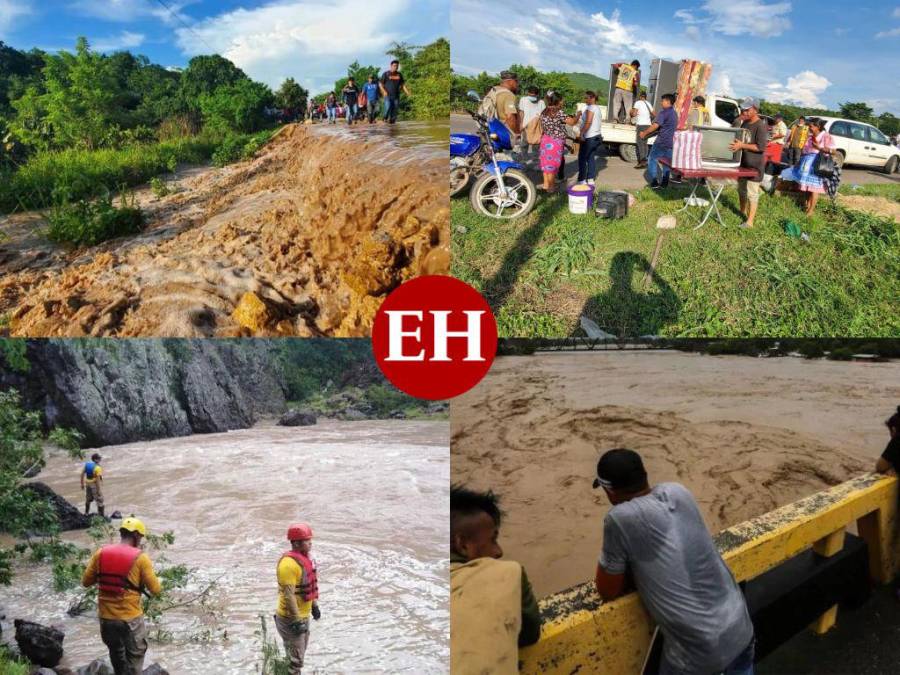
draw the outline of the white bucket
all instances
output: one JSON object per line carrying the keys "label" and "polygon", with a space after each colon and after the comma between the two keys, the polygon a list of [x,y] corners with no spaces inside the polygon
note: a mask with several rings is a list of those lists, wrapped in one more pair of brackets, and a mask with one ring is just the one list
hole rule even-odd
{"label": "white bucket", "polygon": [[584,184],[578,184],[567,189],[569,212],[573,214],[586,214],[590,211],[592,204],[594,187]]}

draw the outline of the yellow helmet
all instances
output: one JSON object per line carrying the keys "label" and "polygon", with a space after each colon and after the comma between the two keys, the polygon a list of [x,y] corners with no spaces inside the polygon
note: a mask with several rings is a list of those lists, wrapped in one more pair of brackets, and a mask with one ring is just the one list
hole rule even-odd
{"label": "yellow helmet", "polygon": [[124,519],[121,524],[120,529],[138,533],[142,536],[146,536],[146,528],[142,521],[132,516]]}

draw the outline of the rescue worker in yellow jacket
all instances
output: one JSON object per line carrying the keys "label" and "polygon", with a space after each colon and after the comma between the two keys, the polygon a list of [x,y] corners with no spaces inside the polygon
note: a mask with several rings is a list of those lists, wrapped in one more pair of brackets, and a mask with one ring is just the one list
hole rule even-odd
{"label": "rescue worker in yellow jacket", "polygon": [[102,493],[102,469],[100,465],[102,458],[99,453],[94,453],[89,461],[84,464],[80,477],[80,482],[81,488],[85,493],[85,515],[89,515],[90,507],[92,501],[96,501],[99,515],[105,517],[104,506],[104,501]]}
{"label": "rescue worker in yellow jacket", "polygon": [[540,636],[541,620],[538,605],[523,566],[517,562],[500,560],[504,553],[498,543],[501,514],[496,496],[491,492],[481,493],[458,486],[451,486],[451,561],[450,570],[451,592],[451,674],[456,675],[510,675],[518,673],[518,647],[536,643]]}
{"label": "rescue worker in yellow jacket", "polygon": [[277,579],[279,590],[278,606],[274,617],[277,630],[283,641],[290,660],[289,675],[300,675],[309,638],[309,617],[318,620],[321,616],[317,601],[318,597],[317,572],[315,564],[309,556],[312,544],[312,529],[307,523],[295,523],[288,528],[287,537],[291,544],[291,549],[283,553],[277,564]]}
{"label": "rescue worker in yellow jacket", "polygon": [[101,547],[91,558],[82,577],[83,587],[99,585],[98,610],[102,639],[109,651],[111,661],[116,675],[140,675],[148,645],[141,601],[142,592],[157,596],[161,591],[161,586],[149,558],[140,548],[141,539],[146,536],[146,528],[138,518],[130,517],[122,521],[120,529],[121,543]]}

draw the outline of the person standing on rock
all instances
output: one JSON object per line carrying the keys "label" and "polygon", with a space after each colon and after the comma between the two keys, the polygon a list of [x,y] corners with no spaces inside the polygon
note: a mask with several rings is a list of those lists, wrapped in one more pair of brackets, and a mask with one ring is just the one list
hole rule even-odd
{"label": "person standing on rock", "polygon": [[102,458],[99,453],[93,453],[90,460],[84,464],[80,478],[81,488],[85,493],[85,515],[89,515],[91,502],[96,500],[99,515],[105,518],[105,509],[101,486],[102,480],[102,469],[100,465]]}
{"label": "person standing on rock", "polygon": [[289,675],[300,675],[309,638],[309,619],[319,620],[321,614],[317,602],[318,596],[317,573],[315,564],[309,556],[312,544],[312,529],[307,523],[297,523],[288,527],[287,538],[291,544],[291,549],[283,553],[277,564],[277,580],[279,591],[278,605],[274,619],[278,633],[282,639],[290,660]]}
{"label": "person standing on rock", "polygon": [[146,626],[144,620],[141,598],[143,591],[155,596],[161,594],[161,586],[149,558],[140,548],[141,541],[147,532],[143,523],[137,518],[129,517],[122,521],[120,529],[120,543],[101,547],[91,558],[82,577],[83,587],[99,586],[98,610],[102,640],[109,650],[110,659],[116,675],[140,675],[143,671],[144,658],[148,647]]}

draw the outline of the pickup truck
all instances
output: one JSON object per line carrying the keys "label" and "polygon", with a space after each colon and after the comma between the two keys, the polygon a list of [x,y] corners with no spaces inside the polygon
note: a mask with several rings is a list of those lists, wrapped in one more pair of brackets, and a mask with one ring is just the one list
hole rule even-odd
{"label": "pickup truck", "polygon": [[[679,63],[655,58],[651,63],[650,79],[647,90],[647,99],[656,113],[660,108],[662,95],[666,93],[678,94],[679,102],[689,101],[698,95],[704,95],[711,119],[711,126],[724,127],[732,127],[739,114],[738,102],[731,98],[717,94],[705,94],[706,81],[711,71],[711,66],[696,61],[684,60]],[[604,142],[610,152],[617,152],[622,159],[629,162],[635,162],[637,158],[636,147],[636,127],[632,124],[622,124],[615,121],[607,107],[600,106],[603,117],[601,124],[601,131]],[[610,85],[608,100],[613,101],[615,83],[618,73],[616,66],[611,66],[609,81]],[[683,121],[686,113],[682,110],[679,119]],[[647,142],[652,145],[655,138],[651,137]],[[704,77],[698,77],[698,73],[703,73]]]}

